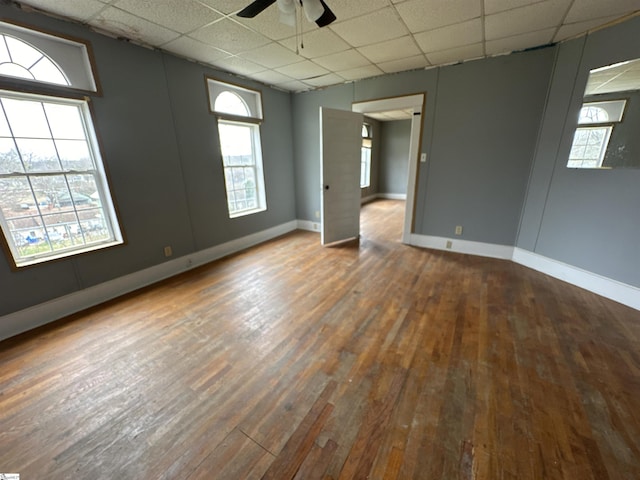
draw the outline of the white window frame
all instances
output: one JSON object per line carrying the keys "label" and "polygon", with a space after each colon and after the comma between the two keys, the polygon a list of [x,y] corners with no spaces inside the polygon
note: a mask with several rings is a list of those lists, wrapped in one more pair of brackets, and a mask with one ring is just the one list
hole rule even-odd
{"label": "white window frame", "polygon": [[361,162],[360,188],[366,188],[370,187],[371,181],[371,166],[372,144],[373,140],[372,139],[371,125],[367,123],[363,124],[362,133]]}
{"label": "white window frame", "polygon": [[[51,144],[54,152],[46,161],[46,168],[26,167],[23,146],[28,149],[29,133],[15,132],[2,106],[0,113],[9,130],[4,132],[2,138],[16,156],[17,162],[13,167],[0,169],[0,179],[9,184],[28,186],[15,193],[33,201],[23,206],[24,212],[15,212],[14,196],[1,197],[0,220],[1,239],[12,268],[17,269],[113,246],[124,243],[93,124],[88,98],[79,97],[77,90],[97,89],[91,68],[85,68],[89,64],[88,47],[72,41],[0,22],[0,34],[9,35],[44,54],[58,68],[68,81],[67,86],[41,78],[36,80],[0,75],[2,102],[26,101],[33,105],[42,104],[44,121],[49,133],[44,138],[41,133],[33,137]],[[47,116],[45,105],[52,107],[56,105],[76,108],[84,137],[71,139],[86,142],[87,156],[83,164],[65,162],[60,150],[62,143],[70,140],[56,132],[55,123]],[[34,184],[52,176],[64,180],[65,189],[61,193],[69,196],[67,209],[51,202],[44,206]],[[91,207],[80,207],[80,193],[72,189],[72,180],[85,175],[95,189]],[[62,68],[59,64],[74,65],[88,75],[89,83],[79,84],[72,79],[79,78]],[[34,243],[38,243],[38,248],[28,249],[23,242],[31,243],[34,238],[30,233],[23,239],[23,232],[32,229],[37,235]],[[50,55],[49,49],[59,56],[62,50],[66,59],[61,63]],[[54,90],[37,87],[44,84],[54,86]],[[89,213],[95,215],[95,220],[86,218]],[[26,222],[31,222],[31,227],[20,226]],[[70,222],[61,218],[74,218]]]}
{"label": "white window frame", "polygon": [[[609,100],[585,102],[581,108],[578,121],[578,126],[575,131],[567,164],[567,168],[601,168],[605,157],[609,141],[616,124],[622,121],[627,100]],[[597,155],[586,156],[586,152],[589,145],[589,140],[595,135],[600,135],[601,139],[598,145],[590,145],[598,147]],[[577,144],[579,138],[587,135],[587,144]]]}
{"label": "white window frame", "polygon": [[[71,89],[88,92],[98,92],[98,84],[95,78],[93,65],[91,59],[91,52],[90,45],[85,43],[68,38],[64,38],[39,31],[33,30],[7,22],[0,21],[0,34],[19,39],[45,54],[64,74],[68,83],[67,90]],[[60,85],[37,79],[27,79],[5,75],[0,75],[1,77],[14,79],[23,82],[31,82],[38,84]]]}
{"label": "white window frame", "polygon": [[[257,213],[267,210],[267,204],[260,131],[260,124],[262,120],[262,107],[261,92],[207,77],[207,88],[210,110],[217,118],[217,128],[220,152],[225,181],[225,192],[229,217],[235,218]],[[250,133],[250,149],[251,163],[241,165],[234,165],[229,161],[230,157],[225,150],[225,140],[221,136],[225,126],[235,126],[247,128]],[[253,174],[256,181],[254,186],[256,205],[252,206],[238,207],[238,203],[243,202],[235,197],[235,192],[243,190],[242,188],[237,188],[233,172],[239,168],[249,168],[253,170]],[[232,113],[216,109],[216,100],[221,93],[231,93],[238,97],[246,108],[246,114],[240,113],[236,111]]]}

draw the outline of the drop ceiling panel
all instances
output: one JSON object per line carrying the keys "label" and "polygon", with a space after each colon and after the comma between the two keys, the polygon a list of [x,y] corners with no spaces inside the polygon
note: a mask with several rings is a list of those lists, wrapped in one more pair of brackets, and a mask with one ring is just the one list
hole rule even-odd
{"label": "drop ceiling panel", "polygon": [[269,43],[269,39],[248,29],[232,20],[225,19],[202,28],[189,35],[200,41],[214,45],[218,48],[235,54],[262,46]]}
{"label": "drop ceiling panel", "polygon": [[323,57],[316,58],[314,61],[320,65],[332,71],[346,70],[349,69],[368,65],[372,63],[354,49],[338,53]]}
{"label": "drop ceiling panel", "polygon": [[[280,21],[280,17],[279,10],[275,4],[265,10],[257,16],[253,18],[246,18],[236,17],[236,20],[248,28],[257,32],[273,40],[280,40],[295,35],[296,30],[295,27],[285,24]],[[306,18],[302,20],[308,24]],[[246,0],[248,5],[250,0]]]}
{"label": "drop ceiling panel", "polygon": [[571,23],[589,20],[602,17],[614,15],[622,15],[631,11],[640,10],[640,0],[617,0],[613,1],[593,0],[575,0],[572,5],[564,22]]}
{"label": "drop ceiling panel", "polygon": [[129,39],[143,43],[154,45],[161,45],[178,37],[179,33],[158,25],[114,7],[106,7],[103,11],[94,17],[90,22],[92,26],[109,31]]}
{"label": "drop ceiling panel", "polygon": [[348,43],[353,46],[357,47],[369,44],[400,37],[408,33],[406,27],[398,17],[392,8],[386,8],[381,10],[330,26],[330,28]]}
{"label": "drop ceiling panel", "polygon": [[548,0],[545,2],[531,5],[506,11],[485,17],[485,30],[486,40],[493,40],[508,37],[552,27],[559,25],[568,10],[571,0]]}
{"label": "drop ceiling panel", "polygon": [[344,82],[344,79],[335,73],[330,74],[312,79],[305,80],[305,84],[306,83],[314,87],[323,87],[333,85]]}
{"label": "drop ceiling panel", "polygon": [[358,49],[358,51],[374,63],[382,63],[404,57],[410,57],[421,53],[421,52],[412,36],[408,35],[400,38],[365,46]]}
{"label": "drop ceiling panel", "polygon": [[211,7],[223,14],[230,14],[235,13],[239,11],[245,7],[249,2],[242,0],[196,0],[203,4]]}
{"label": "drop ceiling panel", "polygon": [[294,63],[296,63],[303,59],[290,50],[277,43],[270,43],[270,44],[247,51],[240,55],[240,56],[253,62],[264,66],[268,68],[275,68]]}
{"label": "drop ceiling panel", "polygon": [[227,57],[212,62],[212,66],[217,66],[227,71],[242,75],[251,76],[267,70],[262,66],[254,63],[242,58],[235,56]]}
{"label": "drop ceiling panel", "polygon": [[433,64],[447,64],[459,62],[465,59],[470,59],[482,57],[484,55],[482,42],[476,44],[450,49],[443,50],[427,54],[428,60]]}
{"label": "drop ceiling panel", "polygon": [[[332,54],[350,49],[350,46],[336,34],[326,27],[321,29],[315,29],[304,33],[302,37],[293,36],[281,41],[280,43],[295,52],[296,48],[301,56],[311,59]],[[300,44],[301,40],[304,43],[302,48]]]}
{"label": "drop ceiling panel", "polygon": [[85,21],[98,13],[105,7],[104,3],[94,0],[68,0],[64,2],[53,2],[50,0],[32,0],[28,2],[30,6],[62,16],[81,21]]}
{"label": "drop ceiling panel", "polygon": [[396,7],[400,15],[412,33],[416,33],[441,27],[480,17],[481,15],[481,2],[477,0],[412,0],[406,2],[397,4]]}
{"label": "drop ceiling panel", "polygon": [[556,33],[553,40],[555,43],[578,35],[586,31],[597,27],[600,25],[614,21],[618,17],[614,16],[610,16],[602,18],[580,22],[563,25]]}
{"label": "drop ceiling panel", "polygon": [[547,0],[484,0],[484,11],[485,15],[489,15],[503,11],[521,7],[538,3],[540,3]]}
{"label": "drop ceiling panel", "polygon": [[393,73],[418,69],[427,67],[431,65],[424,55],[420,54],[415,56],[405,58],[381,63],[377,66],[386,73]]}
{"label": "drop ceiling panel", "polygon": [[181,37],[163,45],[163,49],[181,56],[207,63],[229,56],[229,53],[187,37]]}
{"label": "drop ceiling panel", "polygon": [[379,68],[374,65],[369,65],[365,66],[352,69],[341,71],[336,72],[346,80],[356,80],[365,78],[372,77],[385,73]]}
{"label": "drop ceiling panel", "polygon": [[269,70],[261,72],[261,77],[264,83],[268,85],[272,85],[281,84],[295,80],[290,77],[278,72],[272,70]]}
{"label": "drop ceiling panel", "polygon": [[523,49],[534,42],[539,45],[544,45],[550,43],[555,33],[555,28],[548,29],[500,39],[496,40],[487,41],[485,49],[488,55],[492,55],[511,52]]}
{"label": "drop ceiling panel", "polygon": [[279,72],[294,78],[301,79],[311,78],[328,74],[330,72],[326,69],[309,60],[304,60],[304,61],[281,67],[276,69]]}
{"label": "drop ceiling panel", "polygon": [[415,38],[423,52],[427,53],[447,49],[478,43],[483,40],[483,32],[482,23],[479,18],[472,20],[416,34]]}
{"label": "drop ceiling panel", "polygon": [[113,5],[118,8],[157,24],[181,33],[187,33],[221,18],[221,15],[213,10],[193,0],[118,0]]}
{"label": "drop ceiling panel", "polygon": [[389,3],[387,0],[353,0],[331,1],[331,0],[327,2],[331,9],[335,14],[338,22],[365,15],[377,10],[387,7]]}

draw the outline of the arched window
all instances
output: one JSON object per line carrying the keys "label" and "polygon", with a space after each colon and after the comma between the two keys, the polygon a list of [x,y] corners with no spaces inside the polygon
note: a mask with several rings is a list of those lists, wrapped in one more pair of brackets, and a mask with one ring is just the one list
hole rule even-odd
{"label": "arched window", "polygon": [[238,95],[229,91],[222,91],[216,98],[214,105],[215,112],[226,113],[245,117],[250,116],[250,112],[244,100]]}
{"label": "arched window", "polygon": [[26,42],[8,35],[0,35],[0,75],[4,75],[21,78],[68,86],[69,82],[61,70],[49,57],[39,50]]}
{"label": "arched window", "polygon": [[207,80],[210,108],[217,118],[218,134],[223,167],[228,210],[231,218],[255,213],[266,210],[266,198],[260,139],[260,122],[262,118],[261,95],[258,91],[208,78]]}
{"label": "arched window", "polygon": [[371,178],[371,163],[372,133],[371,125],[364,122],[362,129],[362,138],[363,136],[361,151],[361,164],[360,187],[365,188],[370,186]]}
{"label": "arched window", "polygon": [[[107,247],[123,242],[107,182],[87,100],[53,95],[34,82],[53,84],[60,90],[93,89],[93,76],[82,76],[77,72],[87,72],[85,59],[76,44],[69,47],[69,41],[0,22],[0,76],[13,77],[0,92],[0,226],[6,246],[16,267],[22,267]],[[48,47],[54,52],[64,51],[64,68],[51,58]],[[25,80],[30,82],[28,91],[41,93],[24,93]],[[67,65],[72,73],[68,75]]]}
{"label": "arched window", "polygon": [[583,106],[580,112],[579,120],[579,124],[603,123],[609,121],[609,116],[606,110],[600,107],[594,106]]}

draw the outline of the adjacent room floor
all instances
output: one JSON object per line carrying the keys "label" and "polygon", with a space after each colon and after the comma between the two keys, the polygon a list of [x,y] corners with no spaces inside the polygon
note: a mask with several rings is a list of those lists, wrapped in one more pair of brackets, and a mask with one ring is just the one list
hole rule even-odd
{"label": "adjacent room floor", "polygon": [[362,239],[338,247],[322,248],[316,233],[296,232],[0,344],[0,472],[17,472],[25,479],[368,479],[507,479],[628,480],[640,478],[640,313],[511,262],[409,247],[400,243],[404,202],[378,201],[363,206]]}

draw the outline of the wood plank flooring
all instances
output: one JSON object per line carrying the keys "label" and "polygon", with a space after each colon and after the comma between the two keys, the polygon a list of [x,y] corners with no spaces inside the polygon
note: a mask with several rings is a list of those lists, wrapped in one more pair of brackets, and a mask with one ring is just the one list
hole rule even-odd
{"label": "wood plank flooring", "polygon": [[17,472],[25,479],[295,479],[299,480],[392,479],[502,479],[631,480],[640,478],[640,313],[510,262],[414,248],[400,244],[403,202],[379,201],[363,207],[362,240],[333,248],[321,248],[317,233],[296,232],[0,344],[0,472]]}

